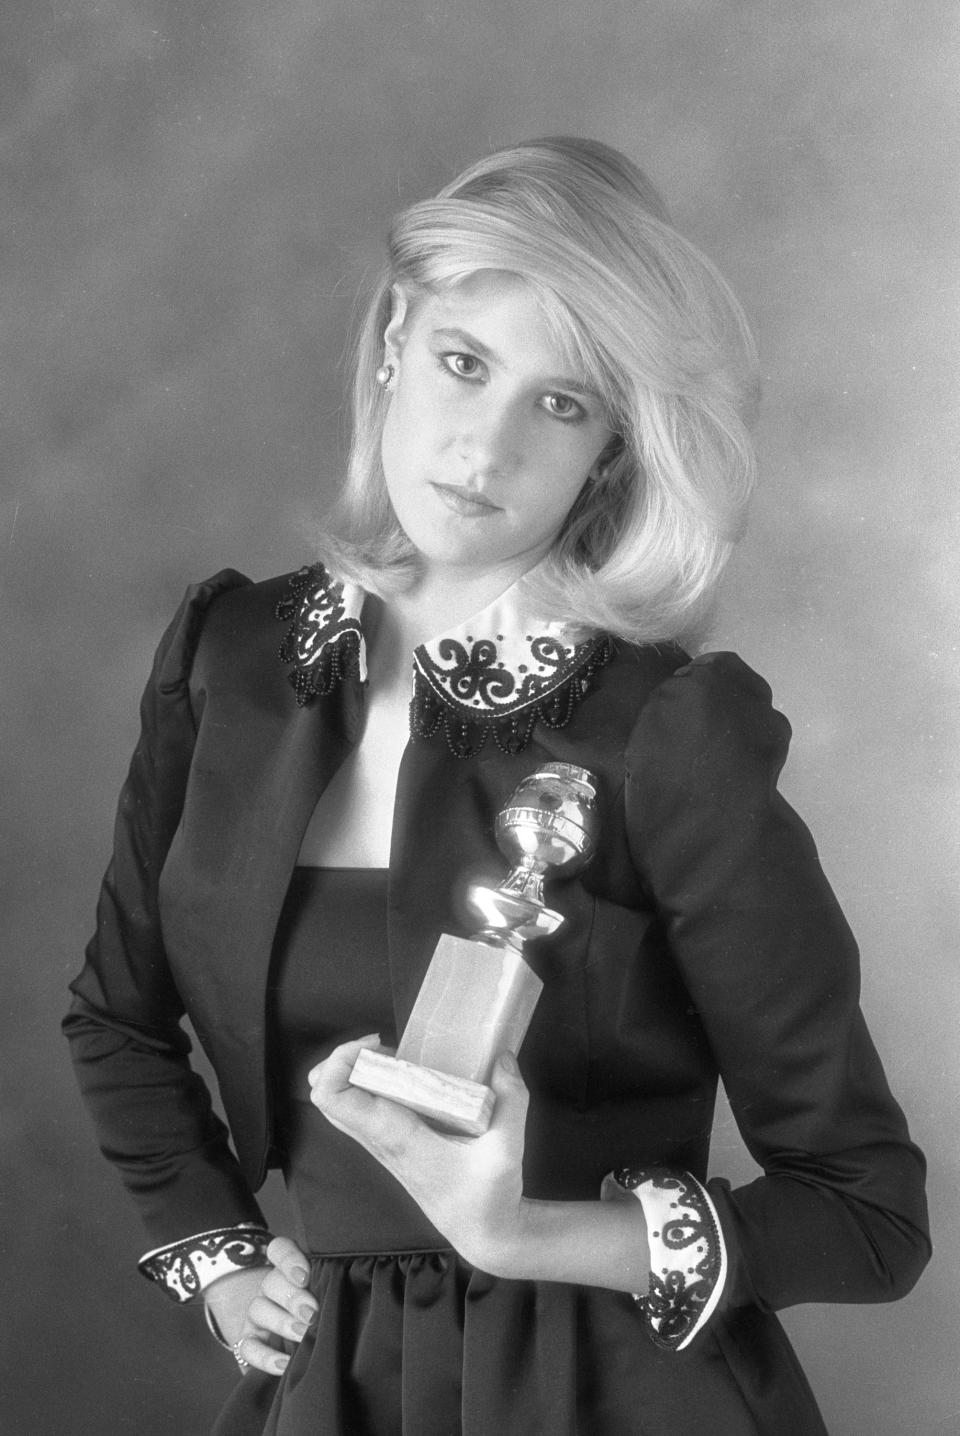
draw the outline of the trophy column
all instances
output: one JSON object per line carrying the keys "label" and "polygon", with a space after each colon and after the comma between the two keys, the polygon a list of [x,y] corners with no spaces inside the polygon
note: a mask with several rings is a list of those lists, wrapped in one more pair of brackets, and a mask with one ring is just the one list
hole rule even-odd
{"label": "trophy column", "polygon": [[495,889],[473,886],[468,901],[484,925],[469,938],[441,936],[395,1055],[363,1049],[349,1078],[352,1084],[401,1103],[431,1119],[442,1130],[478,1136],[489,1126],[495,1098],[487,1083],[498,1052],[520,1049],[543,985],[524,958],[524,942],[556,933],[564,919],[543,904],[543,875],[571,876],[588,861],[596,846],[596,784],[592,773],[570,764],[548,762],[523,781],[497,816],[495,830],[499,847],[513,867],[507,878]]}

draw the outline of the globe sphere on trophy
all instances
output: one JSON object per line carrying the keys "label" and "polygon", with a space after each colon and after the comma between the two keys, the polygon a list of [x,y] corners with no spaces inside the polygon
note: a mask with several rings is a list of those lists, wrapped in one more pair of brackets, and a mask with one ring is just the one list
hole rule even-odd
{"label": "globe sphere on trophy", "polygon": [[590,772],[573,764],[545,763],[521,783],[497,816],[495,828],[498,846],[513,868],[498,887],[471,886],[467,902],[482,924],[469,939],[444,934],[439,941],[395,1055],[365,1048],[359,1055],[350,1078],[350,1083],[408,1106],[444,1130],[475,1136],[486,1130],[492,1115],[495,1096],[487,1084],[495,1057],[503,1050],[519,1051],[544,984],[524,958],[525,942],[555,934],[564,918],[544,905],[544,875],[572,876],[591,858],[597,839],[597,782]]}

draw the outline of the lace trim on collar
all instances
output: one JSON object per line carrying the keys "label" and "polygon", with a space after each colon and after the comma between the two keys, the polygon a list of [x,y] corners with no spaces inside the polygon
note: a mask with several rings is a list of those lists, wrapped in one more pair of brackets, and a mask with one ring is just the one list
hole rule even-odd
{"label": "lace trim on collar", "polygon": [[552,728],[564,727],[590,686],[593,673],[610,658],[611,646],[606,635],[597,635],[579,644],[564,642],[555,624],[540,634],[511,635],[505,623],[502,631],[484,629],[488,610],[463,631],[421,646],[414,653],[414,691],[411,707],[411,729],[425,739],[441,731],[455,756],[470,756],[480,751],[491,734],[503,753],[517,753],[525,749],[537,720]]}
{"label": "lace trim on collar", "polygon": [[[566,726],[595,673],[612,656],[609,636],[597,634],[577,644],[567,639],[558,623],[525,628],[514,587],[468,623],[417,648],[413,657],[413,694],[410,711],[411,734],[425,740],[441,734],[456,757],[478,754],[491,735],[502,752],[513,754],[525,749],[537,720],[554,729]],[[364,593],[354,585],[332,583],[321,564],[301,569],[291,580],[291,592],[277,606],[277,617],[291,623],[280,649],[281,660],[296,665],[289,678],[301,707],[316,696],[330,693],[344,677],[366,678],[365,646],[359,619]]]}
{"label": "lace trim on collar", "polygon": [[291,624],[279,648],[280,660],[296,665],[288,678],[295,691],[298,705],[303,706],[317,696],[323,696],[333,691],[343,678],[354,678],[362,682],[367,677],[365,644],[360,622],[363,593],[356,585],[332,583],[322,564],[302,567],[290,580],[290,592],[277,604],[276,617]]}

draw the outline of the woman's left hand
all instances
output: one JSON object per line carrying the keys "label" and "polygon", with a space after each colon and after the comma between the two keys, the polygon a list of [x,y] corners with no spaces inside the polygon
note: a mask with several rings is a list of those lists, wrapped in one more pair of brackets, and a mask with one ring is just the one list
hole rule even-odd
{"label": "woman's left hand", "polygon": [[428,1219],[466,1261],[494,1275],[511,1275],[525,1239],[525,1207],[522,1191],[522,1162],[528,1094],[514,1057],[507,1052],[498,1058],[489,1083],[497,1098],[490,1127],[479,1138],[442,1134],[404,1106],[349,1085],[349,1077],[360,1049],[380,1047],[375,1034],[343,1044],[309,1073],[312,1102],[333,1125],[360,1143],[406,1188]]}

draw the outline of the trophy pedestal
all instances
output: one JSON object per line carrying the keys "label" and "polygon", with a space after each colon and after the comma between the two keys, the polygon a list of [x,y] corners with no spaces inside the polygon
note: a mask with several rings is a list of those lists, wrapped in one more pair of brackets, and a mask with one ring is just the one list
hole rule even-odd
{"label": "trophy pedestal", "polygon": [[364,1049],[359,1054],[350,1077],[351,1084],[398,1102],[429,1119],[438,1129],[468,1136],[481,1136],[489,1125],[495,1100],[493,1091],[485,1085],[398,1059],[377,1051]]}
{"label": "trophy pedestal", "polygon": [[441,936],[395,1057],[366,1049],[361,1052],[350,1077],[351,1084],[399,1102],[430,1118],[439,1128],[469,1135],[479,1135],[487,1129],[493,1109],[495,1095],[486,1084],[495,1058],[502,1050],[519,1051],[543,985],[515,946],[507,941]]}

